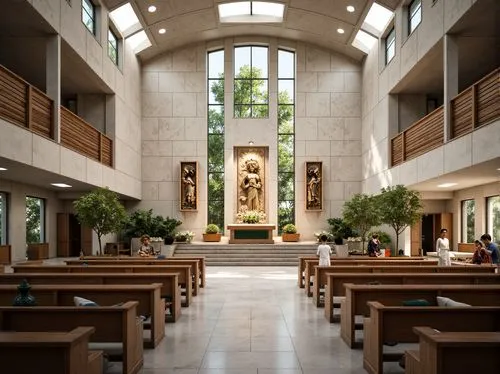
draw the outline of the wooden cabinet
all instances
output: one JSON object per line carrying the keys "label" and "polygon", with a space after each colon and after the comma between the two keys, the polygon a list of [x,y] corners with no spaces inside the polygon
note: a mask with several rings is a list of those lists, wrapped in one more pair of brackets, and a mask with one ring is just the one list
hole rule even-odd
{"label": "wooden cabinet", "polygon": [[0,245],[0,264],[5,265],[12,263],[11,262],[11,246],[9,245]]}
{"label": "wooden cabinet", "polygon": [[47,243],[29,243],[27,249],[27,254],[28,260],[36,260],[47,259],[49,256],[49,244]]}

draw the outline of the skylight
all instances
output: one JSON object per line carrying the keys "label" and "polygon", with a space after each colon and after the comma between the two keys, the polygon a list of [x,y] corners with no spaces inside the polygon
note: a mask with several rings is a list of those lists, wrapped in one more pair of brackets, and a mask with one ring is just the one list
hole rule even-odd
{"label": "skylight", "polygon": [[242,2],[237,2],[220,4],[218,5],[220,21],[222,23],[276,23],[283,22],[284,4],[270,2],[252,1],[244,1]]}
{"label": "skylight", "polygon": [[377,39],[371,35],[367,33],[362,30],[359,30],[352,44],[355,47],[361,50],[366,53],[368,53],[377,41]]}
{"label": "skylight", "polygon": [[127,42],[134,51],[136,54],[152,45],[144,30],[141,31],[131,36],[126,39]]}
{"label": "skylight", "polygon": [[115,25],[122,34],[126,34],[126,31],[132,28],[140,27],[140,23],[138,18],[130,3],[126,3],[118,8],[111,12],[110,13],[110,17]]}
{"label": "skylight", "polygon": [[376,30],[378,35],[380,35],[387,25],[393,14],[393,12],[375,2],[374,2],[371,7],[365,19],[363,24],[363,28],[370,29],[365,24],[372,27]]}

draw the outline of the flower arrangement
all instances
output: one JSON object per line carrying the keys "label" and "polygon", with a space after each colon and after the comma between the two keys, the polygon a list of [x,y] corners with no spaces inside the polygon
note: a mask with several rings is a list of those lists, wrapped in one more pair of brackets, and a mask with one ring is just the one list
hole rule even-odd
{"label": "flower arrangement", "polygon": [[322,235],[326,235],[327,237],[327,242],[331,242],[334,240],[334,236],[330,232],[323,230],[320,231],[314,233],[315,238],[316,237],[318,242],[319,242]]}
{"label": "flower arrangement", "polygon": [[362,242],[362,238],[360,237],[348,237],[347,240],[347,242]]}
{"label": "flower arrangement", "polygon": [[151,237],[150,240],[152,242],[163,242],[164,239],[161,237]]}
{"label": "flower arrangement", "polygon": [[175,241],[180,242],[185,242],[190,243],[194,237],[195,235],[193,232],[189,231],[180,231],[175,234]]}
{"label": "flower arrangement", "polygon": [[261,211],[253,210],[246,210],[248,211],[238,212],[236,218],[237,223],[248,223],[250,224],[265,223],[266,219],[267,218],[265,213]]}

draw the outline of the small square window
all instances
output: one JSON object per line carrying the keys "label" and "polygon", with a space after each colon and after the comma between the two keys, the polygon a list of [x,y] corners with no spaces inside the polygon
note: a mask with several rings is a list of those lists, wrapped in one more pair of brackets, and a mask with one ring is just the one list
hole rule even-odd
{"label": "small square window", "polygon": [[390,62],[395,55],[395,31],[394,26],[388,34],[385,40],[385,61],[386,65]]}
{"label": "small square window", "polygon": [[409,4],[408,11],[408,35],[410,35],[417,27],[421,22],[422,18],[422,5],[421,0],[414,0]]}
{"label": "small square window", "polygon": [[96,27],[95,23],[96,19],[95,5],[89,0],[82,0],[82,21],[90,32],[95,35],[96,33]]}
{"label": "small square window", "polygon": [[115,65],[118,65],[118,39],[114,32],[110,29],[108,31],[108,55]]}

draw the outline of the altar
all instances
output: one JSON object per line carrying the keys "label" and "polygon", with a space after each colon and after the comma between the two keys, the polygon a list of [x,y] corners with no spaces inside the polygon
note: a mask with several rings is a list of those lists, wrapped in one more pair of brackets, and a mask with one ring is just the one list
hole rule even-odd
{"label": "altar", "polygon": [[276,229],[276,225],[264,223],[265,224],[251,224],[243,223],[241,224],[233,224],[227,225],[227,228],[230,232],[229,244],[274,244],[272,232]]}

